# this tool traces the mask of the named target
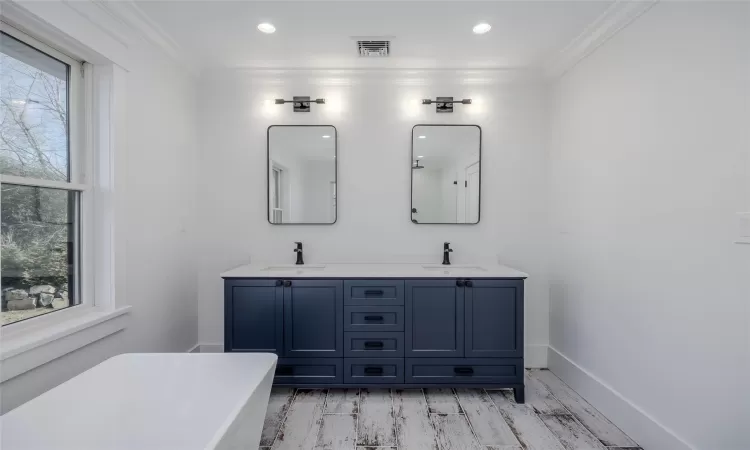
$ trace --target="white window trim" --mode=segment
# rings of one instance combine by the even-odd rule
[[[62,310],[28,319],[0,328],[0,383],[125,328],[130,306],[116,308],[114,298],[114,229],[113,206],[114,152],[111,129],[114,123],[112,101],[114,88],[112,64],[92,64],[84,63],[45,44],[4,22],[0,22],[2,31],[72,66],[69,80],[71,92],[69,108],[71,117],[70,138],[70,182],[31,179],[0,174],[0,182],[80,191],[80,257],[84,263],[79,265],[80,304]]]

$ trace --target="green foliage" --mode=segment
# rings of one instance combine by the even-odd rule
[[[13,235],[2,233],[2,263],[3,285],[8,284],[15,288],[26,288],[40,284],[49,284],[59,287],[68,282],[68,266],[66,258],[66,246],[60,241],[54,242],[35,240],[29,241],[22,245],[15,241]]]

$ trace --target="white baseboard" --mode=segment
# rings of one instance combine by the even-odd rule
[[[548,345],[527,345],[525,348],[525,368],[547,368]],[[205,343],[196,345],[190,352],[209,353],[223,353],[223,344],[213,344]]]
[[[526,345],[524,351],[524,362],[525,368],[547,368],[548,364],[548,345],[540,345]]]
[[[198,344],[197,347],[199,348],[198,352],[201,353],[223,353],[224,349],[223,348],[223,344],[216,344],[204,343],[202,344]]]
[[[551,346],[549,345],[548,360],[549,369],[637,442],[643,449],[688,450],[698,450],[679,437],[671,430],[661,424],[654,418],[610,386]]]

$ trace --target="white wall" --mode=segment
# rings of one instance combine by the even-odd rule
[[[582,62],[557,83],[555,127],[551,142],[552,205],[557,252],[551,271],[550,367],[649,450],[739,450],[748,448],[747,427],[750,422],[750,396],[747,389],[750,354],[750,246],[737,245],[737,212],[750,210],[750,120],[750,5],[746,3],[692,2],[661,2]]]
[[[544,136],[539,125],[545,123],[545,91],[538,83],[502,81],[509,74],[476,71],[469,73],[437,71],[416,72],[282,71],[260,72],[231,71],[206,74],[200,85],[201,184],[199,197],[202,238],[199,283],[200,342],[207,345],[223,343],[223,288],[219,273],[251,260],[260,263],[294,263],[293,241],[305,241],[305,262],[364,261],[442,261],[442,243],[449,240],[455,250],[451,257],[457,264],[497,260],[532,274],[527,284],[526,321],[527,344],[548,344],[548,291],[544,261],[547,250],[542,244],[547,224]],[[482,219],[478,225],[415,225],[410,222],[410,146],[412,126],[421,123],[447,123],[480,124],[483,128],[483,188]],[[267,223],[265,190],[266,128],[272,124],[331,124],[338,128],[338,222],[331,226],[273,226]],[[474,105],[457,105],[453,114],[436,114],[434,106],[420,105],[420,99],[442,95],[474,99]],[[274,105],[273,98],[290,98],[296,94],[326,98],[326,105],[312,105],[311,113],[293,113],[291,105]],[[536,354],[529,359],[530,364],[545,364],[545,347],[532,347]]]
[[[195,83],[192,77],[145,41],[134,39],[128,50],[128,71],[115,67],[116,88],[113,101],[118,115],[112,131],[116,141],[114,198],[117,285],[115,294],[118,306],[132,305],[128,327],[122,331],[7,381],[0,386],[3,413],[61,383],[107,358],[123,352],[185,352],[197,343],[196,264],[196,242],[195,227],[197,203],[196,170]],[[54,16],[47,19],[62,30],[81,29],[77,24]],[[103,42],[108,36],[91,33],[81,44],[88,46]],[[73,11],[73,17],[82,18]]]

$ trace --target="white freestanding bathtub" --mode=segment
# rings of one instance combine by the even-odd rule
[[[258,448],[276,364],[277,355],[260,353],[230,353],[224,354],[127,354],[115,356],[0,417],[0,447],[4,450],[174,450],[218,450]]]

